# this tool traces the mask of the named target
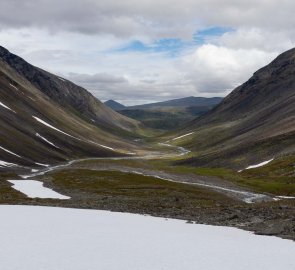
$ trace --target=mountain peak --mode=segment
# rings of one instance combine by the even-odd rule
[[[122,104],[116,101],[111,99],[112,100],[109,100],[103,103],[107,106],[114,110],[122,110],[126,108],[127,107]]]

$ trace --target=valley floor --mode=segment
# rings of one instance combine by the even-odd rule
[[[236,227],[266,235],[274,235],[284,238],[295,240],[295,199],[284,199],[278,198],[278,194],[262,191],[258,188],[251,188],[247,181],[247,173],[230,173],[226,170],[215,168],[191,168],[171,165],[173,159],[181,157],[184,150],[167,147],[167,152],[156,151],[141,157],[98,159],[83,159],[37,170],[10,172],[0,174],[0,204],[20,204],[106,210],[153,215],[154,216],[187,220],[195,223]],[[42,188],[42,182],[45,187],[52,189],[52,191]],[[26,182],[20,179],[35,180]],[[45,195],[53,193],[53,197]]]

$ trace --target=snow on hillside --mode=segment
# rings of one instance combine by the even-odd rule
[[[63,131],[62,131],[59,129],[51,125],[45,121],[35,116],[33,116],[34,119],[40,123],[52,129],[61,133],[65,135],[79,140],[79,139]]]
[[[47,164],[46,164],[35,162],[35,164],[41,166],[45,167],[49,167],[51,165]]]
[[[268,164],[274,160],[275,159],[271,159],[266,161],[265,161],[258,164],[252,165],[249,166],[244,169],[245,170],[247,170],[257,168],[262,167]],[[244,170],[240,170],[237,172],[241,172]]]
[[[13,88],[18,91],[19,89],[17,87],[10,83],[9,85]]]
[[[275,159],[272,159],[265,161],[255,165],[248,166],[246,169],[246,170],[260,167],[264,166],[273,161]]]
[[[0,149],[12,155],[16,156],[20,158],[22,158],[22,157],[15,153],[1,146],[0,145]]]
[[[4,108],[9,110],[15,113],[16,113],[16,112],[6,105],[4,103],[0,102],[0,106],[4,107]]]
[[[100,144],[97,143],[89,140],[87,140],[87,142],[97,145],[100,147],[108,149],[114,151],[116,151],[114,148]]]
[[[3,206],[0,209],[1,218],[6,221],[1,223],[0,261],[1,269],[9,270],[24,269],[35,269],[50,270],[54,269],[71,270],[159,270],[197,270],[233,270],[265,269],[270,270],[295,269],[295,246],[294,242],[273,237],[257,236],[245,231],[226,227],[217,227],[204,225],[188,224],[179,220],[169,220],[147,216],[92,210],[70,209],[27,206]]]
[[[189,136],[195,133],[193,132],[186,134],[183,135],[172,139],[173,141],[176,140]]]
[[[83,140],[69,134],[51,125],[45,121],[35,116],[32,116],[35,120],[44,125],[48,127],[65,135],[80,141],[82,141],[94,144],[99,146],[100,147],[105,148],[110,150],[115,151],[115,149],[111,147],[100,144],[97,143],[89,140]],[[53,144],[41,136],[37,133],[36,135],[39,137],[40,137],[47,142],[51,144]]]
[[[38,133],[36,133],[36,136],[40,138],[44,141],[53,146],[60,149],[60,148],[53,143],[49,141],[49,140],[42,136]]]
[[[11,167],[18,166],[16,164],[7,162],[0,160],[0,167]]]

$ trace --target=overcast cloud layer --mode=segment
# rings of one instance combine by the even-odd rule
[[[36,65],[65,77],[85,87],[102,100],[113,99],[129,104],[143,103],[187,96],[224,96],[236,86],[248,79],[257,69],[268,63],[281,52],[294,47],[295,33],[295,2],[290,0],[231,1],[227,0],[147,0],[106,1],[90,0],[2,0],[0,6],[0,35],[1,45]]]

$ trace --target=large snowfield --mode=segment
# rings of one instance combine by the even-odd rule
[[[146,216],[102,211],[29,206],[4,206],[0,207],[1,220],[0,231],[1,236],[0,247],[0,269],[11,270],[110,270],[158,270],[162,269],[177,270],[250,270],[288,270],[295,269],[295,243],[274,237],[258,236],[248,232],[232,228],[190,224],[177,220],[168,220]]]

